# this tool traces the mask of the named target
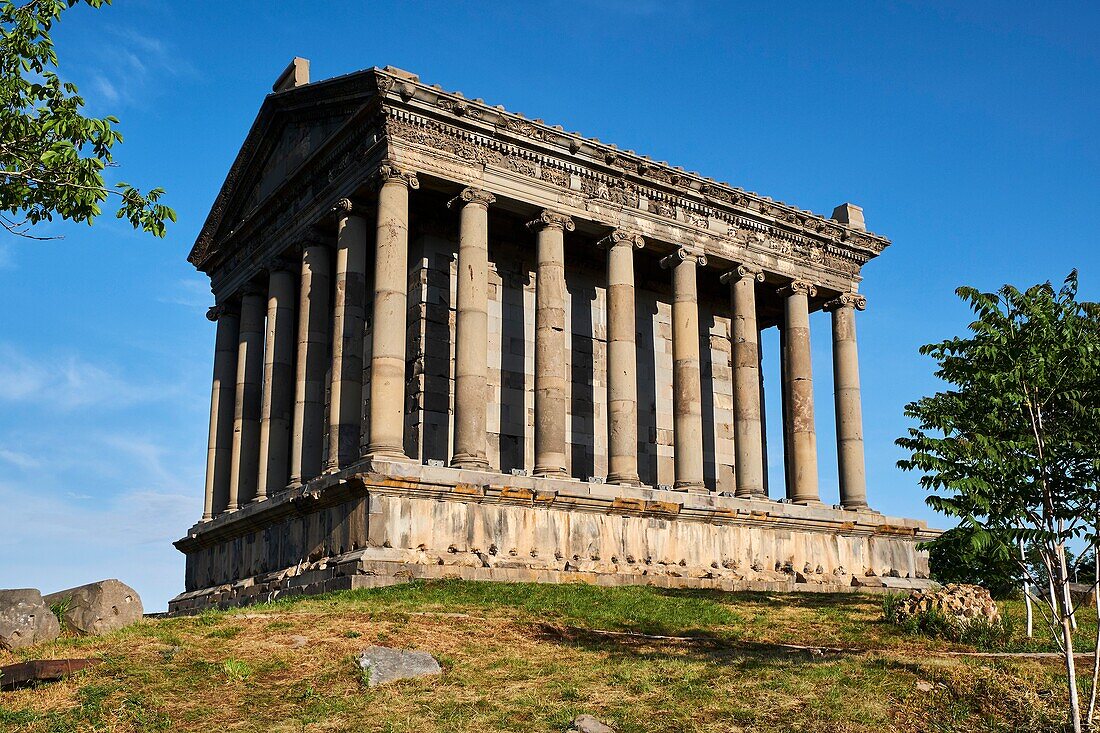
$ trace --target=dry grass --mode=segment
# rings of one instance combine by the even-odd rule
[[[415,733],[564,731],[575,714],[592,713],[614,725],[620,733],[722,731],[1051,731],[1059,718],[1059,667],[1047,661],[935,659],[935,651],[964,647],[907,636],[880,622],[880,601],[860,596],[725,594],[640,588],[602,589],[585,586],[537,586],[445,582],[356,592],[186,618],[147,620],[120,633],[95,639],[65,639],[33,650],[22,657],[100,656],[104,663],[61,683],[0,695],[0,731],[369,731]],[[428,650],[443,663],[443,677],[365,688],[353,657],[371,644]],[[781,643],[886,651],[821,654],[784,648]],[[594,629],[690,637],[688,641],[598,634]],[[920,691],[918,681],[933,683],[932,692]],[[0,665],[18,657],[0,652]]]

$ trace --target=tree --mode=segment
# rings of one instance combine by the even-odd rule
[[[82,3],[97,9],[111,0],[31,0],[20,5],[12,0],[0,0],[0,223],[11,233],[33,237],[29,230],[37,223],[59,218],[91,224],[101,213],[101,205],[112,196],[118,197],[117,218],[128,220],[135,228],[163,238],[167,221],[176,221],[176,212],[159,202],[164,190],[155,187],[144,194],[125,182],[109,188],[103,177],[104,169],[114,165],[112,148],[123,139],[115,126],[120,122],[113,116],[94,118],[81,113],[85,103],[74,84],[62,81],[57,72],[58,59],[49,33],[64,11]]]
[[[986,530],[977,530],[969,526],[961,526],[946,531],[940,536],[924,545],[928,552],[932,577],[943,583],[963,583],[980,585],[986,588],[995,599],[1002,599],[1012,596],[1022,583],[1023,573],[1015,556],[1017,551],[1008,538],[999,536],[977,537],[976,534]]]
[[[1072,272],[1058,291],[1049,282],[1021,291],[1007,285],[994,294],[966,287],[956,290],[977,315],[967,338],[955,338],[920,348],[938,362],[937,374],[950,388],[906,405],[905,413],[919,424],[896,442],[912,455],[898,467],[922,472],[920,483],[931,493],[926,502],[935,509],[960,519],[960,526],[973,530],[977,548],[994,536],[1035,547],[1045,578],[1036,577],[1025,558],[1015,553],[1020,572],[1041,591],[1041,610],[1064,654],[1069,690],[1069,711],[1074,730],[1081,731],[1081,710],[1073,649],[1074,604],[1070,594],[1066,544],[1074,541],[1096,548],[1100,469],[1100,305],[1077,300],[1077,272]]]

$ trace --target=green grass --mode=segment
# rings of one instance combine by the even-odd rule
[[[731,731],[1047,731],[1059,724],[1062,672],[1056,661],[953,658],[936,654],[975,646],[909,634],[881,620],[882,599],[858,595],[727,593],[634,587],[614,588],[442,581],[287,600],[244,609],[149,621],[101,638],[66,638],[18,655],[0,653],[0,665],[19,657],[100,656],[104,662],[61,683],[0,695],[0,731],[384,731],[416,733],[565,731],[574,715],[591,713],[609,722],[621,733]],[[366,688],[354,659],[359,650],[373,643],[428,650],[445,669],[443,677]],[[1015,621],[1010,647],[1041,650],[1053,643],[1020,638],[1022,621]],[[856,651],[813,653],[789,645],[851,649]],[[1082,619],[1081,642],[1095,629],[1095,615]],[[1009,603],[1004,612],[1019,618],[1023,604]],[[932,693],[919,690],[917,682],[933,684]]]

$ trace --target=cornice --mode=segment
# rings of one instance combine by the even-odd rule
[[[809,239],[864,251],[870,257],[878,255],[891,243],[886,237],[846,226],[823,215],[801,209],[638,154],[536,119],[531,120],[498,106],[491,107],[481,99],[467,99],[459,92],[450,92],[386,70],[375,69],[388,104],[411,113],[434,111],[439,119],[480,133],[488,138],[477,144],[472,139],[452,141],[459,157],[489,164],[502,164],[529,175],[537,168],[537,152],[550,153],[559,159],[558,180],[574,166],[587,168],[596,174],[582,193],[622,205],[629,205],[637,195],[630,184],[649,188],[655,193],[664,192],[687,199],[687,205],[680,204],[685,219],[716,213],[735,228],[769,225],[777,231],[803,235]],[[670,203],[663,196],[647,196],[650,210],[658,213]],[[506,141],[528,149],[531,153],[507,150]],[[536,171],[541,180],[553,180],[554,171]],[[479,154],[465,146],[473,144],[485,151]],[[732,217],[745,217],[744,222]]]

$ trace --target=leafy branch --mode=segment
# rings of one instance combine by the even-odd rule
[[[156,187],[145,193],[124,181],[110,187],[104,180],[104,169],[116,166],[112,148],[123,141],[116,116],[97,118],[83,115],[84,100],[73,83],[63,82],[57,73],[58,59],[50,33],[64,11],[82,3],[98,9],[111,0],[32,0],[19,5],[13,0],[0,0],[0,225],[13,234],[34,239],[49,239],[31,234],[34,225],[56,218],[91,224],[102,212],[102,205],[112,197],[118,200],[117,218],[127,220],[136,229],[161,237],[165,236],[167,223],[176,221],[176,212],[159,201],[165,190]]]

